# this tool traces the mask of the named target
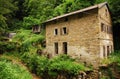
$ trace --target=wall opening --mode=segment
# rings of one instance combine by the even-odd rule
[[[107,17],[108,10],[106,8],[105,11],[105,16]]]
[[[101,25],[101,32],[105,32],[105,26],[102,22]]]
[[[55,54],[58,54],[58,42],[55,42],[54,45],[55,50]]]
[[[58,29],[55,29],[54,31],[54,35],[58,35]]]
[[[106,55],[105,50],[105,46],[103,46],[103,56],[105,59]]]
[[[107,56],[111,55],[110,54],[110,48],[111,47],[107,46]]]
[[[66,27],[63,27],[63,34],[67,34],[67,30]]]
[[[67,42],[63,42],[63,53],[66,54],[67,54]]]

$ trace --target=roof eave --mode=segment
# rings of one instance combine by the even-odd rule
[[[79,10],[72,12],[62,15],[58,16],[44,22],[45,23],[47,23],[61,18],[70,16],[71,15],[72,15],[84,12],[85,11],[87,11],[98,8],[102,8],[103,6],[107,4],[107,2],[102,3],[97,5],[92,6]]]

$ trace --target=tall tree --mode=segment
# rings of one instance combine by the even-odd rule
[[[27,10],[28,16],[26,17],[24,17],[24,22],[23,23],[24,27],[29,27],[35,24],[35,23],[40,24],[46,20],[52,18],[53,10],[56,4],[56,1],[52,0],[54,1],[48,0],[25,0],[25,6],[27,3]]]
[[[12,5],[13,1],[11,0],[0,0],[0,33],[4,32],[7,27],[7,22],[9,17],[11,17],[13,10],[14,12],[17,8],[13,3]]]
[[[120,50],[120,0],[115,0],[117,1],[111,0],[109,0],[111,12],[112,12],[113,28],[114,38],[115,51],[116,50]]]
[[[63,14],[73,11],[87,7],[93,4],[95,4],[88,0],[63,0],[63,2],[62,3],[55,7],[54,12],[54,16],[62,15]]]

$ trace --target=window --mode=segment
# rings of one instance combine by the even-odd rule
[[[105,10],[105,16],[107,16],[107,14],[108,10],[106,8]]]
[[[101,30],[103,33],[104,29],[104,25],[105,24],[101,23]]]
[[[66,54],[67,54],[67,42],[63,42],[63,53]]]
[[[103,46],[103,57],[106,57],[105,50],[105,46]]]
[[[112,32],[112,27],[108,25],[106,25],[103,23],[101,23],[101,32],[107,32],[105,33],[111,34]]]
[[[54,45],[55,50],[55,54],[58,54],[58,42],[55,42]]]
[[[40,32],[40,27],[38,25],[34,25],[33,28],[33,32]]]
[[[111,47],[107,46],[107,56],[111,55],[110,54],[110,48]]]
[[[101,32],[106,32],[107,34],[109,27],[103,23],[101,23]]]
[[[63,27],[63,34],[67,34],[67,30],[66,27]]]
[[[55,29],[54,31],[54,35],[58,35],[58,29]]]

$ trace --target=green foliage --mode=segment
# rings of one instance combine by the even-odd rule
[[[115,79],[120,77],[115,74],[119,74],[120,70],[120,51],[116,51],[114,52],[107,58],[102,61],[103,64],[107,64],[106,65],[105,67],[101,67],[100,70],[102,73],[102,77],[101,75],[102,78],[100,79]]]
[[[28,68],[33,72],[40,76],[43,75],[48,68],[46,67],[50,67],[48,65],[49,63],[47,62],[49,62],[47,58],[42,56],[39,56],[35,54],[31,54],[27,52],[25,53],[24,54],[22,57],[23,62],[27,64]]]
[[[21,47],[20,51],[23,52],[27,51],[34,50],[33,52],[36,52],[37,47],[38,48],[42,48],[41,43],[44,41],[45,37],[43,35],[39,34],[34,34],[30,31],[32,30],[26,30],[20,29],[22,30],[19,30],[15,37],[14,36],[13,41],[16,41],[21,43]]]
[[[85,71],[86,69],[83,64],[77,63],[74,62],[74,59],[72,59],[68,56],[64,55],[61,55],[51,59],[49,59],[45,57],[36,55],[37,54],[32,54],[32,55],[29,53],[24,53],[23,57],[22,58],[22,59],[27,65],[30,70],[38,75],[43,77],[44,78],[49,79],[47,78],[52,79],[53,79],[59,75],[62,75],[60,74],[67,76],[65,77],[70,76],[72,77],[78,75],[80,71]]]
[[[115,52],[110,55],[109,59],[111,62],[111,63],[115,62],[120,64],[120,51],[116,52]]]
[[[0,29],[0,33],[1,35],[3,31],[4,33],[6,26],[7,28],[6,19],[3,15],[2,15],[0,13],[0,27],[1,25]]]
[[[70,12],[80,9],[90,6],[92,4],[87,0],[82,1],[84,0],[74,0],[76,1],[72,0],[63,0],[63,2],[57,6],[55,8],[53,12],[53,16],[56,16],[64,14]]]
[[[15,42],[0,42],[0,49],[1,53],[9,52],[13,51],[17,51],[15,50],[19,49],[20,46],[19,43]]]
[[[3,59],[0,58],[0,79],[32,79],[32,77],[28,71],[26,71],[26,69],[22,67],[19,66],[19,65],[11,63],[10,61]]]
[[[103,2],[107,2],[109,0],[96,0],[95,3],[98,4]]]
[[[58,75],[59,74],[66,73],[66,75],[70,75],[74,76],[79,74],[80,71],[85,71],[86,68],[85,68],[83,64],[75,63],[73,58],[72,60],[69,56],[62,55],[59,56],[54,58],[50,60],[50,65],[48,69],[49,69],[49,74],[54,73],[56,73]]]
[[[25,30],[21,29],[17,31],[17,33],[13,39],[13,41],[17,41],[21,42],[25,40],[30,36],[31,32],[30,30]]]
[[[103,59],[102,63],[105,64],[117,63],[120,64],[120,51],[116,51],[112,53],[107,59]]]
[[[8,23],[8,31],[11,30],[9,31],[14,31],[19,29],[23,26],[22,25],[23,22],[15,18],[16,19],[12,19],[12,18],[8,20],[10,21],[6,23]]]
[[[7,28],[7,23],[8,21],[7,20],[8,20],[8,18],[10,18],[10,16],[11,14],[10,13],[12,13],[13,11],[17,10],[17,7],[15,6],[15,2],[13,2],[12,0],[0,0],[0,32],[4,32],[4,31]],[[8,16],[8,15],[10,15]],[[7,21],[7,22],[6,21]]]
[[[64,55],[59,55],[55,57],[52,59],[51,58],[51,63],[53,60],[53,62],[66,61],[75,61],[75,59],[70,58],[70,56],[63,54]]]
[[[31,17],[24,17],[23,22],[23,28],[28,29],[32,29],[32,26],[35,25],[40,25],[40,23],[39,19],[38,19]]]
[[[48,0],[25,0],[25,4],[27,5],[26,8],[27,6],[27,11],[29,14],[28,18],[29,17],[32,16],[34,18],[39,19],[40,24],[41,23],[45,21],[46,19],[51,18],[53,13],[54,6],[53,2],[54,4],[54,1]]]

